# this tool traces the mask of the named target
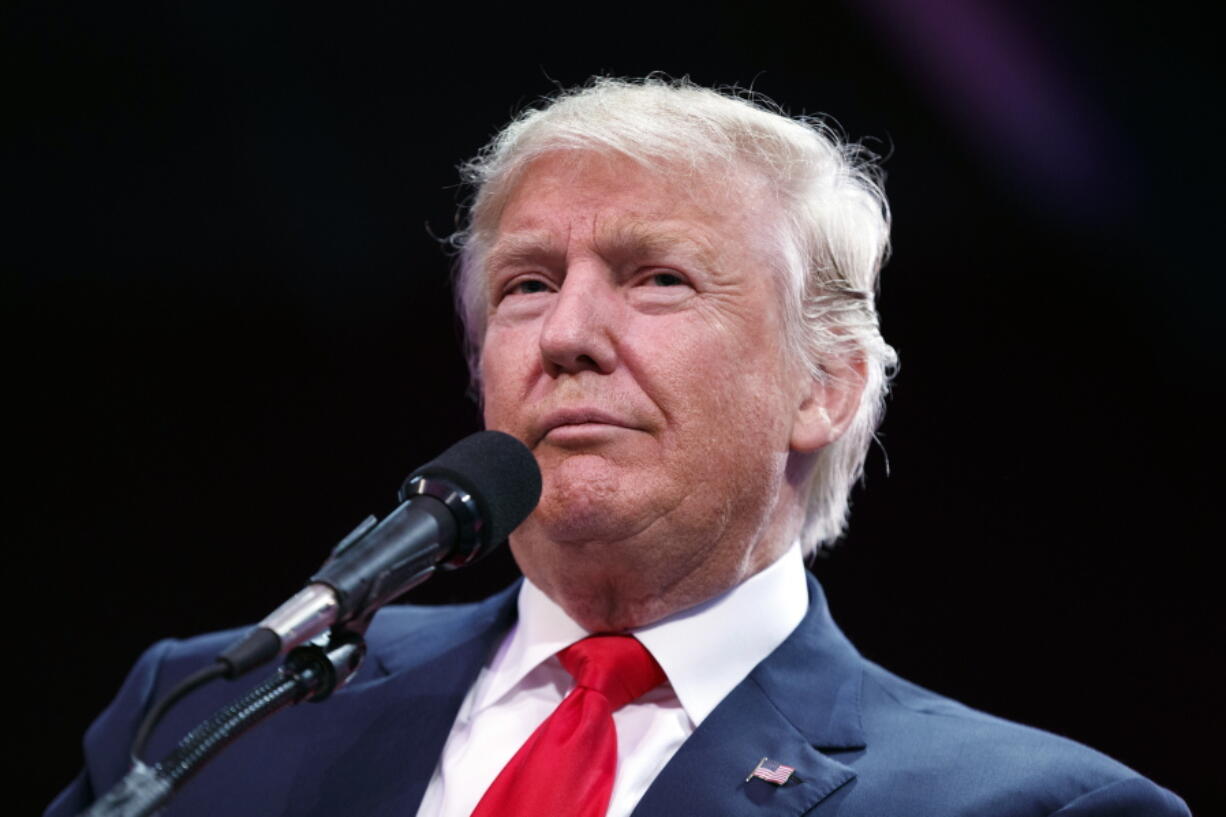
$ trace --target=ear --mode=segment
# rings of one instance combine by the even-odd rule
[[[845,431],[856,414],[864,388],[866,368],[863,359],[856,358],[825,367],[825,383],[810,375],[795,415],[790,441],[790,450],[800,453],[812,453],[837,440]]]

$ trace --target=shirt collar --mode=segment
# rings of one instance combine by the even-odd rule
[[[529,580],[524,578],[517,600],[518,613],[516,623],[501,644],[488,668],[489,676],[475,703],[475,711],[479,711],[498,702],[520,683],[532,671],[564,648],[588,636],[588,632],[569,617],[561,607],[554,602]]]
[[[728,694],[797,627],[808,609],[808,593],[800,547],[797,542],[770,566],[717,597],[632,632],[661,665],[680,703],[696,728]],[[518,596],[518,621],[493,658],[487,683],[475,703],[478,711],[500,700],[532,671],[561,650],[590,634],[526,578]]]
[[[800,546],[796,543],[770,566],[722,595],[636,631],[636,635],[661,665],[688,716],[696,728],[724,698],[763,660],[779,646],[803,619],[808,607],[808,592]]]

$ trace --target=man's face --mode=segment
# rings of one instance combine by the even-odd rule
[[[622,158],[552,153],[531,165],[506,202],[487,264],[489,317],[481,356],[486,427],[512,433],[535,451],[545,483],[539,508],[511,539],[516,558],[527,575],[554,597],[598,593],[591,583],[618,585],[617,594],[649,596],[693,584],[691,595],[719,592],[769,564],[786,546],[777,521],[789,452],[795,445],[798,410],[810,389],[784,350],[778,291],[774,279],[776,206],[756,185],[736,185],[736,193],[670,178]]]

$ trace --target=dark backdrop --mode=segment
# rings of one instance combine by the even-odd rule
[[[881,301],[885,331],[904,361],[881,437],[888,456],[874,452],[846,543],[815,565],[840,622],[865,654],[909,678],[973,705],[1095,745],[1184,795],[1201,814],[1220,809],[1222,608],[1208,557],[1222,538],[1215,481],[1222,382],[1218,359],[1221,112],[1214,40],[1191,6],[1102,4],[1098,11],[1016,0],[813,2],[804,9],[718,2],[695,21],[664,5],[480,13],[462,4],[363,4],[365,11],[215,0],[146,5],[45,2],[6,12],[6,228],[3,309],[8,410],[10,634],[19,633],[11,708],[28,784],[20,812],[39,809],[79,768],[79,736],[149,642],[254,621],[295,590],[335,541],[368,512],[385,513],[403,474],[479,424],[465,387],[439,237],[453,229],[455,167],[522,105],[598,71],[634,76],[658,69],[707,83],[749,83],[795,112],[828,112],[887,159],[896,234]],[[475,598],[511,580],[506,555],[415,590],[421,602]]]

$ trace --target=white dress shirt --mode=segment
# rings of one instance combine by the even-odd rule
[[[777,562],[721,596],[633,632],[663,668],[668,681],[613,714],[618,737],[618,765],[607,817],[627,817],[660,771],[686,739],[749,672],[781,644],[803,619],[809,603],[800,546],[794,545]],[[418,812],[418,817],[469,817],[500,771],[575,685],[555,653],[590,635],[527,579],[518,596],[518,620],[481,671],[464,700]]]

